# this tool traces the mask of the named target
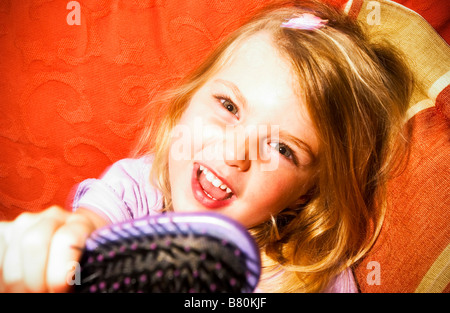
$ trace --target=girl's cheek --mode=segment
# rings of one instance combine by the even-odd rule
[[[212,160],[220,158],[220,154],[222,151],[222,146],[224,135],[223,129],[219,126],[211,123],[207,117],[191,114],[195,112],[186,112],[186,113],[179,122],[173,129],[171,135],[170,155],[172,159],[179,160]]]
[[[177,124],[173,129],[171,135],[171,140],[169,153],[170,159],[175,161],[188,160],[192,159],[193,155],[191,140],[192,141],[192,134],[190,127],[184,124]]]
[[[310,183],[310,175],[301,175],[293,174],[293,171],[288,168],[280,168],[279,170],[268,174],[264,180],[266,182],[259,185],[259,194],[264,195],[262,198],[266,205],[272,205],[281,209],[283,209],[295,202],[306,192]]]

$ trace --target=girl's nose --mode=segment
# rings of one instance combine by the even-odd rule
[[[228,138],[225,144],[225,149],[224,158],[225,162],[228,166],[235,167],[240,171],[246,172],[245,171],[249,170],[251,162],[249,156],[249,138],[246,136],[242,136],[244,137],[236,138],[239,140],[235,140]]]
[[[244,172],[250,169],[250,160],[247,158],[243,160],[236,159],[228,160],[226,158],[225,163],[229,166],[235,167],[240,171]]]

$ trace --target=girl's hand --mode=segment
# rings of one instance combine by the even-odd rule
[[[86,239],[92,231],[106,224],[104,220],[95,214],[85,209],[79,209],[75,214],[57,207],[52,207],[39,213],[23,213],[11,222],[0,222],[0,292],[62,292],[69,291],[71,286],[68,282],[72,277],[72,269],[81,256],[81,250],[84,246]]]

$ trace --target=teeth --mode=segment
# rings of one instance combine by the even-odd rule
[[[221,180],[216,177],[212,172],[208,171],[204,166],[200,165],[200,171],[201,171],[206,175],[206,179],[210,182],[213,183],[211,184],[217,188],[221,188],[219,189],[224,190],[228,193],[230,193],[232,192],[230,188],[225,184],[223,184]]]
[[[206,173],[206,179],[210,182],[214,182],[212,181],[216,179],[215,178],[214,174],[210,173],[212,172],[207,172],[209,173]]]

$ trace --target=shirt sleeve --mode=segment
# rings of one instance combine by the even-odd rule
[[[324,293],[358,293],[359,291],[352,271],[351,268],[348,268],[339,274],[333,279],[325,290]]]
[[[144,157],[137,159],[124,159],[117,162],[107,169],[99,179],[88,179],[80,183],[77,188],[72,205],[73,209],[75,210],[81,207],[91,210],[110,221],[112,223],[116,223],[131,219],[137,218],[161,211],[163,204],[161,192],[150,184],[150,172],[153,158],[149,157]]]

